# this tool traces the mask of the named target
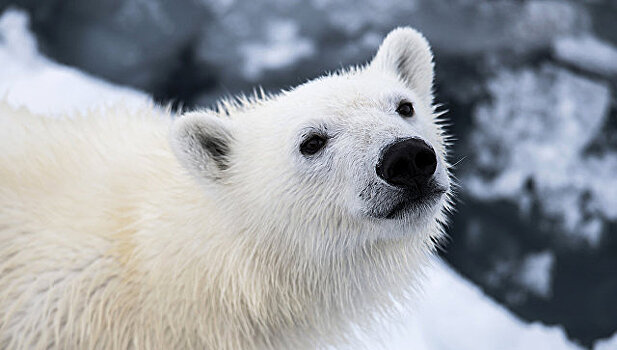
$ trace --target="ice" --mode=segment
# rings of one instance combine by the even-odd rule
[[[594,139],[606,121],[610,105],[611,91],[607,84],[577,75],[567,70],[550,65],[545,65],[539,69],[503,70],[488,82],[487,87],[492,100],[477,107],[473,116],[475,127],[471,135],[472,143],[478,168],[463,179],[464,187],[476,197],[484,200],[504,198],[518,202],[522,208],[527,208],[529,199],[539,202],[544,213],[550,218],[554,218],[564,230],[595,245],[600,241],[603,225],[601,219],[617,220],[617,153],[608,151],[594,155],[588,154],[586,148]]]
[[[486,296],[482,291],[441,262],[437,262],[426,273],[426,282],[414,308],[404,308],[402,319],[394,321],[385,321],[379,327],[379,332],[361,334],[366,349],[460,350],[532,350],[536,349],[577,350],[582,349],[567,339],[560,326],[547,326],[537,323],[525,323]],[[0,67],[0,92],[7,95],[10,103],[14,105],[25,106],[41,113],[52,114],[62,114],[74,111],[83,111],[94,106],[101,106],[122,101],[129,105],[142,103],[146,96],[138,91],[113,85],[78,71],[55,63],[39,55],[34,42],[27,29],[27,17],[20,11],[7,11],[0,19]],[[538,265],[546,270],[546,257],[539,256],[531,259],[530,265]],[[614,343],[602,342],[597,345],[597,350],[605,350]],[[535,276],[529,279],[543,281],[542,276]]]
[[[555,262],[555,257],[550,251],[544,251],[544,252],[528,254],[525,258],[517,276],[516,280],[531,292],[540,297],[547,298],[551,296],[552,288],[552,282],[551,271]]]
[[[588,34],[584,35],[561,37],[556,39],[553,44],[553,51],[555,56],[559,59],[572,65],[584,70],[599,74],[608,75],[617,75],[617,48],[609,43],[601,40]]]
[[[253,81],[261,77],[262,73],[269,69],[278,69],[286,67],[300,59],[311,56],[315,50],[312,40],[305,38],[299,36],[299,28],[295,23],[287,20],[279,20],[268,23],[265,42],[248,42],[241,46],[240,50],[243,54],[244,59],[243,70],[247,79]]]
[[[427,36],[439,57],[446,55],[481,55],[503,50],[525,54],[534,50],[547,49],[554,36],[571,36],[590,26],[586,8],[579,3],[568,1],[535,0],[523,1],[437,0],[366,0],[360,5],[351,0],[265,0],[260,2],[229,0],[206,1],[122,0],[90,2],[47,0],[18,2],[34,15],[36,31],[47,54],[58,60],[118,83],[146,90],[163,99],[185,99],[189,103],[208,103],[198,98],[250,90],[258,78],[261,85],[288,85],[293,78],[285,73],[291,72],[302,80],[314,76],[325,69],[332,70],[348,64],[360,64],[371,56],[383,36],[396,26],[409,25],[416,27]],[[191,86],[191,98],[172,88],[178,86]],[[178,69],[190,64],[192,69],[180,78],[177,74]],[[271,33],[276,32],[292,34],[281,39]],[[278,74],[276,68],[283,68],[283,74]],[[180,84],[175,83],[178,78],[184,81]]]

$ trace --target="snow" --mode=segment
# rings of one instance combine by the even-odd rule
[[[553,43],[553,51],[555,56],[559,59],[572,65],[584,70],[599,74],[612,75],[617,75],[617,48],[609,43],[589,35],[580,35],[578,36],[570,36],[557,38]]]
[[[617,332],[610,337],[606,339],[602,339],[595,342],[594,345],[593,350],[613,350],[617,349]]]
[[[530,199],[538,201],[545,215],[555,219],[572,237],[584,239],[592,245],[598,245],[603,228],[602,219],[617,219],[617,153],[609,151],[594,155],[586,154],[586,148],[594,139],[606,122],[611,101],[611,91],[608,84],[583,77],[564,69],[550,65],[545,65],[538,69],[502,70],[486,84],[493,101],[480,104],[473,113],[474,127],[471,137],[478,169],[463,177],[463,187],[478,199],[509,199],[519,203],[522,210],[529,208]],[[481,173],[491,173],[495,175],[486,176]]]
[[[90,76],[75,69],[57,64],[40,55],[37,50],[36,42],[28,30],[28,18],[24,13],[13,10],[6,10],[0,19],[0,76],[0,97],[15,105],[23,105],[36,113],[48,113],[56,115],[81,109],[87,109],[100,107],[118,103],[124,103],[128,105],[134,105],[147,102],[148,98],[145,94],[129,88],[113,85]]]
[[[444,263],[437,261],[426,273],[427,278],[421,298],[414,308],[404,308],[402,319],[383,322],[378,333],[361,333],[366,349],[462,350],[471,349],[531,350],[536,349],[571,350],[582,348],[567,339],[562,328],[558,326],[547,326],[537,323],[525,323],[483,294],[481,290],[455,272]],[[147,98],[144,94],[134,90],[112,85],[74,69],[57,64],[38,54],[35,42],[27,30],[27,18],[22,12],[8,10],[0,19],[0,67],[0,93],[6,95],[10,104],[17,106],[25,106],[37,112],[55,115],[85,110],[89,108],[121,102],[132,105],[143,103]],[[530,256],[524,280],[537,285],[540,292],[547,291],[547,272],[550,268],[551,259],[543,255]],[[612,340],[598,342],[595,350],[606,350],[617,342],[617,336]],[[604,92],[602,88],[584,83],[584,88],[591,88],[593,93]],[[589,118],[593,121],[593,113]]]
[[[569,341],[561,327],[555,326],[546,326],[539,323],[525,323],[511,314],[502,306],[488,298],[479,288],[460,276],[443,262],[437,262],[428,271],[420,302],[413,308],[406,310],[404,318],[400,324],[393,322],[384,325],[381,339],[372,339],[368,336],[364,343],[368,349],[458,350],[495,350],[573,349],[582,350],[580,346]]]

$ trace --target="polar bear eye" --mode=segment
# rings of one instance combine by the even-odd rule
[[[396,110],[397,113],[401,116],[405,118],[407,118],[412,117],[414,113],[414,109],[411,103],[403,101],[399,105]]]
[[[300,146],[300,152],[304,155],[311,155],[315,154],[325,146],[327,140],[323,135],[313,134],[305,139]]]

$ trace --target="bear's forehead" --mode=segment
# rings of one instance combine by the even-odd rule
[[[347,111],[351,109],[380,108],[387,106],[400,99],[412,99],[412,93],[396,78],[383,74],[376,75],[363,72],[362,73],[346,74],[326,77],[303,84],[293,91],[294,99],[306,102],[310,102],[310,106],[318,109],[334,111]]]
[[[258,105],[243,114],[243,118],[249,117],[253,120],[245,130],[249,134],[260,132],[266,135],[276,131],[291,135],[291,138],[297,137],[298,130],[321,128],[325,126],[335,128],[339,127],[347,129],[351,124],[363,124],[354,127],[379,129],[384,124],[383,113],[393,112],[402,99],[416,102],[413,91],[409,89],[395,76],[370,72],[353,72],[353,73],[333,75],[313,80],[299,86],[290,91],[284,92],[262,105]]]

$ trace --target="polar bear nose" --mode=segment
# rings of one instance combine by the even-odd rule
[[[425,185],[435,172],[437,164],[436,155],[432,147],[422,140],[415,138],[409,138],[389,145],[383,150],[381,159],[376,168],[377,175],[388,183],[399,188],[410,189],[420,188]]]

